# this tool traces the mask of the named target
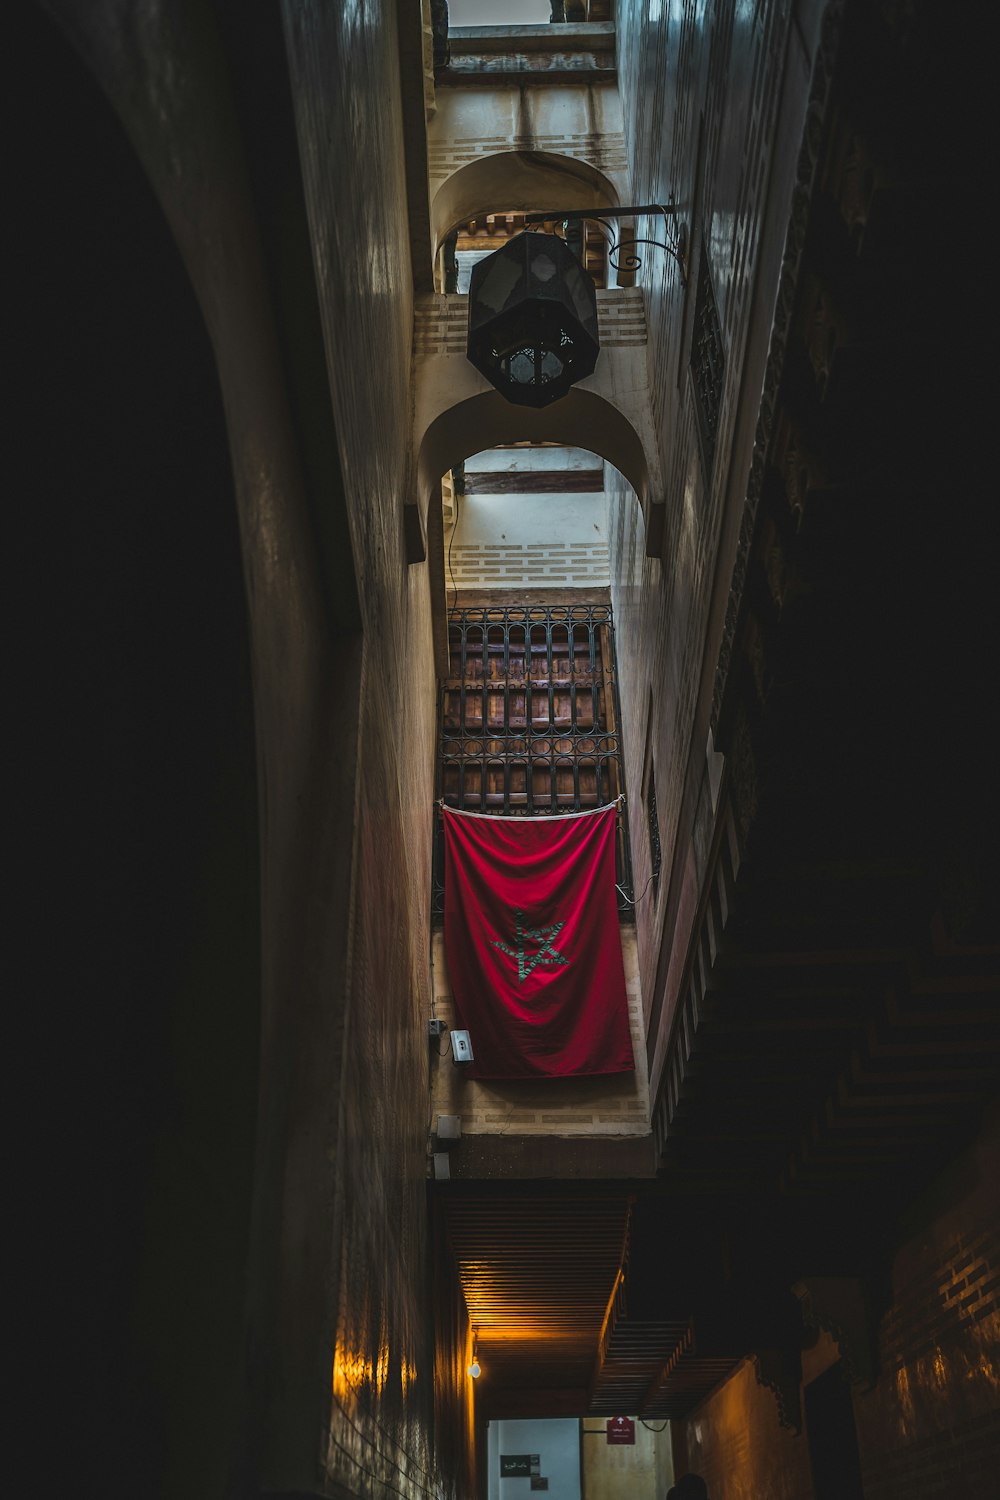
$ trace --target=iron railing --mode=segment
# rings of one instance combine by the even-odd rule
[[[613,622],[610,604],[478,606],[449,612],[449,672],[441,687],[439,722],[438,794],[447,805],[487,814],[530,817],[610,805],[624,792]],[[618,820],[616,875],[621,915],[632,917],[632,873],[626,819]],[[443,852],[439,818],[435,838],[433,916],[438,921],[443,913]]]
[[[724,385],[725,355],[707,255],[703,249],[700,261],[690,362],[693,381],[698,430],[706,481],[711,477],[720,418]]]

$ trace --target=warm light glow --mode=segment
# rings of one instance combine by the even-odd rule
[[[481,1373],[481,1368],[478,1357],[478,1328],[474,1325],[470,1328],[471,1343],[470,1358],[466,1373],[473,1379],[478,1378]]]
[[[391,1371],[389,1345],[381,1345],[374,1360],[347,1348],[339,1338],[335,1347],[332,1371],[332,1392],[335,1400],[344,1408],[353,1405],[361,1395],[370,1390],[380,1393],[388,1384]],[[416,1378],[416,1367],[404,1358],[399,1365],[400,1384],[404,1392]]]

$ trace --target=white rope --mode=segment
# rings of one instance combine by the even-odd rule
[[[599,807],[563,814],[546,814],[523,816],[476,813],[463,809],[452,807],[446,803],[444,797],[437,799],[437,805],[445,812],[462,817],[483,818],[492,822],[507,821],[518,823],[542,821],[561,821],[606,812],[608,808],[622,806],[626,800],[624,794],[620,794],[614,801]]]

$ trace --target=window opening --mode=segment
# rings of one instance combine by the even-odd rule
[[[526,213],[510,211],[482,215],[457,228],[444,242],[444,291],[468,294],[472,268],[477,262],[505,245],[511,237],[525,230]],[[588,220],[558,221],[554,220],[535,226],[545,232],[562,237],[601,290],[608,285],[607,244],[598,222]]]
[[[655,786],[655,767],[651,765],[647,791],[647,813],[652,884],[654,901],[658,891],[662,860]]]
[[[610,804],[624,791],[612,609],[607,603],[476,606],[449,612],[449,673],[442,686],[439,726],[439,795],[447,805],[478,813],[525,817],[580,811]],[[632,918],[632,873],[625,818],[620,818],[616,860],[620,915]],[[440,826],[435,841],[433,916],[439,921],[443,914],[443,856]]]
[[[849,1380],[842,1360],[838,1362],[805,1387],[805,1416],[810,1463],[816,1500],[864,1500],[857,1433]]]
[[[691,366],[698,431],[706,480],[711,476],[721,410],[724,370],[724,350],[707,255],[703,247],[700,259],[691,356]]]
[[[449,23],[452,27],[473,28],[500,26],[525,26],[564,22],[579,24],[591,21],[606,21],[612,18],[609,0],[448,0]]]

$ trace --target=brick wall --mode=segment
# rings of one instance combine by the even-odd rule
[[[587,585],[606,586],[608,582],[608,547],[588,542],[562,544],[554,541],[520,544],[490,543],[456,543],[448,553],[447,576],[449,587],[470,588],[520,587],[538,589]]]

